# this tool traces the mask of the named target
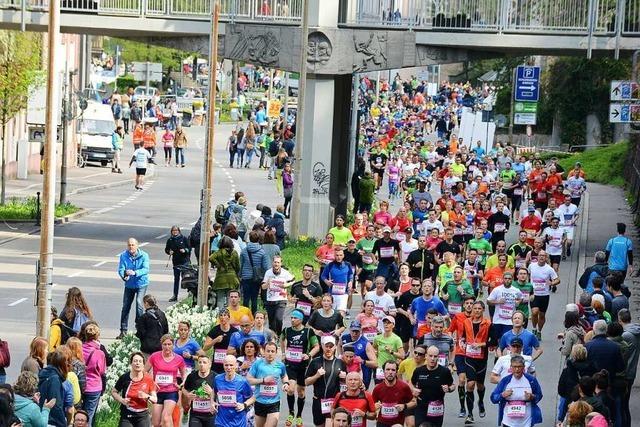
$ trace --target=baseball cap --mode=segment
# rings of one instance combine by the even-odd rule
[[[355,239],[352,238],[348,240],[347,243],[356,243]]]
[[[513,273],[509,271],[505,271],[503,274],[503,278],[504,277],[510,276],[509,277],[513,278]]]
[[[383,318],[383,322],[386,321],[387,321],[395,325],[396,321],[395,323],[395,318],[391,316],[386,316]]]
[[[350,330],[361,330],[361,326],[360,322],[356,321],[353,321],[350,325]]]
[[[331,344],[335,345],[336,344],[336,340],[334,336],[330,335],[332,336],[323,336],[321,340],[321,343],[323,346],[330,343]]]
[[[521,338],[515,337],[510,341],[510,346],[518,346],[522,347],[523,346],[523,342]]]
[[[389,226],[385,226],[383,229],[383,233],[391,233],[392,230],[391,229]]]

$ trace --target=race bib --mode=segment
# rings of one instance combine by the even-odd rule
[[[287,348],[285,356],[285,359],[290,362],[297,363],[301,362],[302,360],[303,348],[299,347],[292,346]]]
[[[211,410],[211,403],[210,399],[204,399],[196,397],[193,401],[192,403],[192,407],[194,411],[199,412],[210,412]]]
[[[398,232],[395,237],[399,242],[404,242],[406,239],[406,235],[404,233],[400,232]]]
[[[524,259],[519,259],[515,260],[515,266],[518,268],[525,267],[526,265],[526,260]]]
[[[332,288],[332,294],[335,295],[345,295],[346,291],[346,283],[333,283]]]
[[[511,319],[512,316],[515,309],[515,306],[510,304],[503,304],[498,307],[498,316],[503,319]]]
[[[268,300],[286,298],[287,293],[284,287],[284,281],[280,280],[271,280],[268,290],[267,297]]]
[[[392,419],[397,417],[399,415],[396,406],[396,404],[388,403],[382,403],[381,409],[380,410],[380,414],[382,418]]]
[[[448,310],[450,314],[456,314],[461,312],[461,307],[463,306],[459,303],[449,303],[448,306]]]
[[[443,353],[440,353],[438,356],[438,364],[443,367],[447,365],[447,355]]]
[[[173,376],[172,374],[166,373],[159,373],[155,375],[155,382],[159,385],[170,385],[174,383]]]
[[[380,256],[383,258],[390,258],[394,256],[394,248],[392,247],[384,247],[380,248]]]
[[[535,280],[533,281],[534,291],[534,295],[540,295],[538,296],[546,295],[548,291],[548,289],[547,285],[545,281]]]
[[[467,344],[466,347],[465,352],[466,356],[473,358],[480,358],[482,355],[482,348],[479,346],[472,344]]]
[[[500,232],[504,232],[506,228],[506,225],[503,223],[497,223],[494,225],[494,229],[496,233]]]
[[[278,392],[278,385],[276,384],[262,384],[260,387],[260,393],[262,396],[269,397],[273,397],[277,396]]]
[[[339,387],[340,392],[344,392],[347,390],[347,386],[346,383],[341,383],[340,382]]]
[[[532,229],[525,229],[525,230],[527,234],[527,238],[530,239],[534,239],[536,234],[536,231]]]
[[[442,401],[433,401],[428,403],[427,412],[427,416],[430,417],[442,417],[444,414],[444,402]]]
[[[363,417],[361,416],[352,416],[352,427],[361,427],[364,425],[363,422]]]
[[[372,255],[368,254],[366,254],[362,256],[363,263],[366,264],[371,264],[373,263],[373,259]]]
[[[230,407],[235,407],[237,402],[236,394],[236,390],[220,390],[217,394],[218,398],[218,402],[221,406]]]
[[[302,301],[298,301],[296,304],[296,309],[300,310],[305,316],[310,316],[312,308],[312,304],[307,302]]]
[[[384,371],[381,367],[377,367],[379,368],[376,368],[376,377],[374,377],[378,380],[384,380]]]
[[[373,312],[374,316],[379,319],[383,318],[386,314],[383,306],[375,306]]]
[[[326,399],[321,399],[320,403],[321,405],[321,413],[324,414],[330,414],[331,412],[334,400],[333,398],[324,398]]]
[[[547,195],[546,192],[539,192],[541,191],[537,192],[537,198],[540,200],[546,199]]]
[[[227,350],[225,349],[215,349],[214,352],[214,363],[217,364],[223,364],[225,358],[227,354]]]
[[[508,401],[505,408],[505,414],[510,418],[524,418],[526,415],[526,402],[522,401],[517,401]]]
[[[373,342],[373,341],[377,335],[377,330],[370,330],[370,329],[363,333],[363,334],[365,337],[369,342]]]

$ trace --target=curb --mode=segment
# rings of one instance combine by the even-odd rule
[[[94,185],[95,186],[84,187],[74,190],[68,193],[68,195],[74,195],[79,194],[105,189],[127,185],[132,183],[131,179],[125,179],[127,180],[122,180],[109,183]],[[155,176],[155,167],[151,172],[145,176],[148,178]]]
[[[85,216],[91,213],[92,212],[86,209],[82,208],[79,211],[72,214],[67,215],[63,217],[57,218],[54,220],[54,224],[57,225],[70,222],[71,221]]]
[[[590,197],[588,192],[584,192],[584,196],[582,212],[582,219],[580,229],[578,261],[575,281],[573,285],[574,289],[574,300],[577,295],[578,288],[577,284],[579,277],[585,269],[586,261],[586,250],[588,231],[588,225],[590,201]]]

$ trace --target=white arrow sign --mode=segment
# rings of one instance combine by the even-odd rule
[[[519,89],[531,90],[532,91],[537,88],[535,87],[537,86],[532,85],[530,86],[519,86]]]

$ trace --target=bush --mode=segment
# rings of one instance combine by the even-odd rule
[[[282,252],[283,266],[299,280],[302,280],[302,268],[305,263],[313,263],[313,261],[318,243],[315,239],[301,237],[300,240],[294,241],[288,241],[286,247]]]
[[[559,164],[567,171],[573,168],[576,162],[580,162],[585,172],[587,181],[622,187],[625,183],[624,176],[624,168],[628,157],[629,145],[628,141],[615,144],[578,153],[559,160]]]
[[[26,199],[14,198],[9,199],[9,201],[3,205],[0,205],[0,219],[5,220],[31,220],[36,219],[37,211],[37,202],[35,197],[31,197]],[[59,218],[74,213],[80,210],[80,208],[68,202],[64,204],[56,204],[54,217]]]
[[[135,78],[131,75],[124,75],[126,76],[118,77],[116,80],[116,88],[118,89],[119,93],[126,93],[127,89],[130,87],[135,87],[138,85],[138,81],[134,79]]]

